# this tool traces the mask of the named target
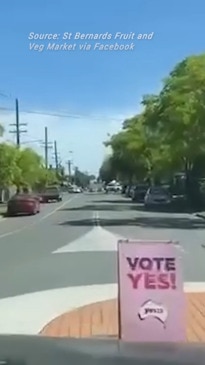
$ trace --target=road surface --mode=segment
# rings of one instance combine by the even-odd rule
[[[94,194],[87,193],[76,195],[65,195],[62,202],[45,205],[39,215],[27,217],[17,217],[0,220],[0,327],[9,332],[13,327],[5,323],[5,318],[13,313],[14,321],[18,319],[17,306],[21,307],[21,313],[45,306],[44,311],[48,311],[48,299],[45,305],[45,296],[51,301],[58,300],[62,310],[66,310],[67,301],[72,308],[77,305],[74,299],[78,297],[79,306],[81,299],[85,302],[106,297],[115,297],[117,277],[116,251],[118,238],[149,239],[171,239],[179,242],[179,246],[184,273],[184,282],[205,283],[205,221],[190,214],[147,212],[141,206],[134,204],[129,200],[118,195]],[[18,324],[22,327],[23,317]],[[53,309],[56,315],[60,309]],[[36,322],[38,319],[38,313],[36,313]]]

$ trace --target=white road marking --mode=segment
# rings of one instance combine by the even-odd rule
[[[99,226],[100,226],[100,218],[99,213],[100,212],[96,211],[96,225]]]
[[[111,233],[99,226],[95,226],[93,229],[86,234],[76,240],[73,241],[60,248],[53,252],[53,254],[57,254],[69,252],[96,252],[100,251],[102,252],[111,251],[116,252],[117,250],[117,243],[119,239],[123,239],[123,237],[116,235]]]
[[[51,216],[56,213],[56,212],[62,208],[67,204],[77,198],[77,196],[75,196],[69,199],[64,202],[59,206],[52,211],[47,214],[40,219],[39,222]]]
[[[118,248],[117,249],[118,244],[118,240],[127,240],[127,238],[110,232],[98,225],[95,225],[89,232],[74,241],[70,242],[56,250],[51,253],[58,254],[70,252],[76,253],[79,252],[104,252],[111,251],[116,252]],[[187,253],[183,247],[178,244],[176,246],[177,250],[178,250],[184,254]],[[96,213],[94,212],[92,217],[96,217]],[[140,240],[137,241],[141,242]]]
[[[76,198],[76,196],[69,199],[64,202],[59,206],[53,210],[36,221],[31,223],[29,223],[25,225],[20,228],[13,231],[8,232],[1,235],[0,234],[0,239],[5,237],[10,236],[16,233],[19,233],[26,229],[36,225],[43,221],[45,219],[46,219],[54,214],[63,207],[70,202]]]
[[[84,286],[64,288],[43,291],[6,298],[0,300],[0,334],[38,334],[49,322],[62,314],[80,307],[94,303],[117,298],[118,292],[118,288],[116,283],[108,284]],[[205,283],[196,283],[188,282],[184,284],[184,291],[187,292],[196,293],[205,292]]]
[[[92,217],[93,223],[95,226],[99,226],[100,224],[99,217],[99,213],[97,211],[93,211],[93,213]]]
[[[16,233],[18,233],[31,226],[33,225],[31,223],[30,225],[26,225],[20,228],[13,231],[8,232],[0,235],[0,239],[5,237],[10,236]]]

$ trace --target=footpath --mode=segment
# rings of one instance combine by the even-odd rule
[[[196,213],[196,216],[200,218],[205,219],[205,211],[198,213]]]

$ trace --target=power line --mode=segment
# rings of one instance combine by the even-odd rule
[[[19,123],[19,106],[18,99],[16,99],[15,102],[16,118],[16,123],[12,124],[10,124],[10,126],[14,126],[16,128],[13,130],[9,131],[9,133],[13,133],[16,134],[16,143],[17,147],[20,147],[20,135],[23,133],[27,133],[27,130],[24,130],[20,129],[20,127],[25,126],[27,126],[27,123]]]
[[[127,118],[124,117],[120,118],[115,118],[103,116],[95,116],[87,114],[78,114],[80,115],[72,114],[66,114],[52,113],[48,113],[37,111],[31,111],[25,110],[21,112],[27,114],[33,114],[49,116],[57,117],[62,118],[73,118],[75,119],[88,118],[92,120],[101,120],[103,119],[117,121],[122,121]],[[13,111],[13,109],[12,108],[0,107],[0,110],[5,111]]]

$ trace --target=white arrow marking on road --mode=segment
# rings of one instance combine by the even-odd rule
[[[99,251],[103,252],[104,251],[112,251],[116,252],[117,250],[117,243],[119,239],[124,239],[123,237],[113,234],[107,231],[99,226],[96,226],[90,231],[86,234],[78,239],[60,248],[53,252],[51,253],[56,254],[70,252],[85,252],[90,251],[94,252]]]
[[[80,252],[104,252],[111,251],[116,252],[117,250],[118,240],[123,240],[127,238],[109,232],[101,227],[97,225],[93,229],[83,236],[52,252],[52,254],[59,254],[71,252],[75,253]],[[175,245],[180,252],[186,253],[183,247],[179,245]]]

